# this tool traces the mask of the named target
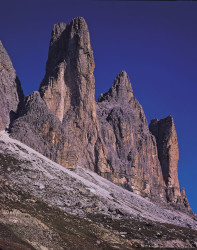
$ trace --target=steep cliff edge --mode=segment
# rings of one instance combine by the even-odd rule
[[[47,107],[43,100],[40,96],[39,92],[36,91],[24,98],[24,102],[20,102],[18,112],[17,114],[18,118],[12,123],[10,132],[13,138],[16,138],[39,152],[44,155],[55,161],[58,161],[57,156],[58,151],[63,149],[64,144],[64,134],[62,130],[61,122],[59,120]]]
[[[9,126],[10,122],[14,117],[19,101],[23,99],[24,96],[22,91],[20,82],[16,74],[15,70],[9,57],[1,41],[0,42],[0,108],[0,130],[3,130]]]
[[[62,123],[65,135],[69,142],[70,147],[78,159],[78,164],[94,169],[94,146],[97,136],[97,126],[95,102],[95,81],[93,73],[95,67],[92,49],[91,49],[89,33],[87,25],[84,19],[79,17],[72,20],[70,24],[59,23],[54,26],[52,33],[49,50],[48,60],[46,66],[46,74],[40,86],[40,93],[47,106],[59,119]]]
[[[106,161],[109,165],[108,172],[103,168],[101,164],[98,167],[98,173],[110,179],[114,182],[123,186],[145,197],[158,201],[160,200],[165,201],[165,185],[163,178],[159,160],[158,159],[156,143],[155,139],[149,131],[145,115],[141,106],[133,94],[131,83],[126,72],[122,71],[116,78],[112,87],[108,92],[100,96],[97,103],[97,110],[98,118],[101,130],[102,139],[107,152]],[[101,159],[100,155],[98,155],[99,162]]]
[[[184,189],[179,189],[178,171],[179,151],[177,135],[174,122],[172,116],[169,116],[161,120],[155,119],[151,120],[149,127],[150,130],[155,137],[157,142],[158,155],[161,165],[164,180],[166,184],[166,189],[167,201],[178,204],[184,204],[189,210],[190,208],[189,204],[185,195]]]
[[[11,125],[10,130],[11,136],[21,141],[56,162],[67,168],[73,168],[77,165],[90,169],[109,180],[150,200],[163,204],[170,203],[185,211],[190,210],[184,191],[179,189],[177,169],[178,157],[178,147],[175,127],[167,122],[162,123],[162,133],[157,127],[157,121],[151,124],[149,129],[143,109],[133,94],[131,83],[125,71],[120,72],[114,81],[113,85],[107,93],[101,95],[96,104],[95,97],[94,61],[87,24],[83,18],[74,18],[70,24],[60,23],[54,25],[51,38],[45,76],[40,86],[39,92],[35,92],[28,96],[20,103],[15,121]],[[167,135],[166,143],[162,144],[163,133]]]

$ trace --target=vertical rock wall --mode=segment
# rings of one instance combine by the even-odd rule
[[[102,176],[148,199],[161,203],[169,202],[190,209],[183,188],[180,193],[177,168],[179,154],[176,132],[173,120],[170,116],[160,121],[156,120],[152,121],[149,129],[143,109],[133,94],[131,83],[125,70],[119,73],[109,91],[101,95],[96,103],[95,98],[94,59],[87,25],[83,18],[74,18],[70,24],[60,23],[54,25],[51,38],[45,76],[40,86],[39,92],[35,92],[27,97],[20,103],[17,118],[11,125],[11,135],[55,161],[66,167],[73,167],[77,164],[93,170]]]
[[[62,123],[65,135],[72,149],[78,160],[78,164],[88,167],[94,170],[94,146],[97,136],[97,125],[95,101],[95,81],[93,73],[95,67],[94,62],[93,53],[91,48],[89,32],[86,22],[83,18],[79,17],[72,20],[70,24],[59,23],[54,26],[50,43],[48,59],[46,66],[46,74],[40,88],[40,93],[47,106],[59,119]]]
[[[185,198],[185,194],[183,189],[181,192],[179,186],[178,171],[179,151],[177,135],[174,122],[172,115],[160,120],[155,119],[151,120],[149,128],[152,133],[155,137],[157,142],[158,154],[162,169],[163,177],[166,184],[166,189],[167,201],[175,203],[182,203]],[[185,201],[185,206],[188,207],[187,201]]]
[[[13,67],[12,63],[1,41],[0,42],[0,130],[3,130],[9,126],[10,122],[14,117],[19,101],[23,99],[23,93],[21,87],[20,82]]]
[[[106,153],[104,158],[106,162],[100,162],[103,157],[103,153],[98,150],[98,173],[114,182],[127,188],[138,194],[156,201],[163,201],[166,199],[165,194],[165,185],[162,174],[160,163],[158,159],[156,143],[155,139],[149,131],[148,126],[143,109],[133,94],[131,83],[126,72],[122,71],[117,76],[111,89],[106,93],[100,96],[97,103],[97,113],[101,132],[101,136]]]

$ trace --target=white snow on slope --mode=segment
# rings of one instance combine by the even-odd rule
[[[20,142],[9,137],[9,135],[5,132],[0,132],[0,153],[11,159],[11,158],[19,160],[17,164],[11,161],[5,175],[0,174],[0,178],[6,178],[14,183],[23,190],[38,198],[40,198],[49,204],[56,206],[65,211],[85,217],[87,212],[96,213],[100,213],[112,216],[113,218],[132,217],[138,217],[138,219],[149,219],[155,221],[183,226],[188,226],[197,230],[197,221],[196,221],[188,215],[174,210],[170,210],[159,206],[135,194],[120,187],[101,177],[95,173],[82,167],[78,166],[75,172],[69,170],[50,160],[39,153]],[[1,173],[3,169],[0,162],[0,167]]]

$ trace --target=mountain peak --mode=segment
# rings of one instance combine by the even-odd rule
[[[82,17],[76,17],[72,19],[71,23],[79,24],[86,25],[87,25],[87,24],[84,18]]]
[[[123,90],[121,89],[127,90],[127,92],[133,93],[133,92],[130,80],[128,74],[127,75],[126,71],[121,71],[117,76],[114,81],[114,82],[113,86],[117,88],[117,90],[121,90],[119,89]]]
[[[54,24],[52,32],[50,46],[52,46],[54,42],[56,42],[61,37],[63,32],[67,29],[67,31],[73,29],[75,31],[73,32],[78,32],[82,30],[84,30],[88,32],[88,27],[86,22],[84,18],[82,17],[77,17],[73,19],[72,19],[70,23],[69,24],[63,23],[65,22],[60,22],[56,24]],[[64,43],[67,38],[65,37],[62,40]],[[67,35],[69,33],[68,31]]]
[[[87,95],[85,98],[91,99],[94,103],[94,88],[95,90],[93,73],[94,69],[94,62],[93,53],[91,48],[88,27],[83,17],[76,17],[69,24],[61,23],[55,24],[53,28],[50,44],[47,64],[46,65],[46,74],[40,86],[40,92],[49,109],[62,121],[67,111],[85,103],[92,108],[93,104],[89,104],[89,102],[81,102],[82,96]],[[89,107],[84,109],[89,109]]]
[[[103,94],[101,94],[98,100],[98,102],[100,102],[106,100],[111,101],[109,100],[116,101],[128,101],[128,103],[133,96],[133,92],[130,80],[128,74],[124,70],[120,72],[115,79],[113,84],[109,91],[107,93]]]
[[[180,210],[189,211],[189,207],[179,188],[177,166],[179,153],[176,132],[172,116],[159,121],[155,119],[156,140],[149,130],[146,118],[142,107],[133,94],[131,83],[126,71],[121,71],[116,77],[111,88],[106,94],[102,94],[96,105],[95,97],[94,60],[87,24],[83,18],[77,17],[68,24],[64,23],[58,23],[53,27],[45,76],[41,84],[39,93],[35,92],[26,98],[18,110],[16,118],[9,127],[12,135],[48,157],[66,167],[77,165],[89,168],[104,177],[150,200],[163,203],[170,202],[176,206],[180,206]],[[2,72],[7,73],[3,67]],[[3,84],[8,83],[7,79]]]
[[[155,119],[151,120],[150,127],[149,125],[150,130],[155,137],[157,142],[158,154],[160,160],[163,173],[166,184],[169,187],[173,186],[179,189],[178,173],[178,169],[177,169],[179,157],[179,152],[177,136],[173,118],[171,115],[170,115],[165,118],[159,120]]]

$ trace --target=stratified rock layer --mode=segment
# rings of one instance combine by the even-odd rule
[[[0,130],[3,130],[9,126],[10,122],[13,118],[18,106],[19,100],[22,100],[23,96],[23,93],[21,87],[20,82],[13,67],[12,63],[1,41],[0,42]]]

